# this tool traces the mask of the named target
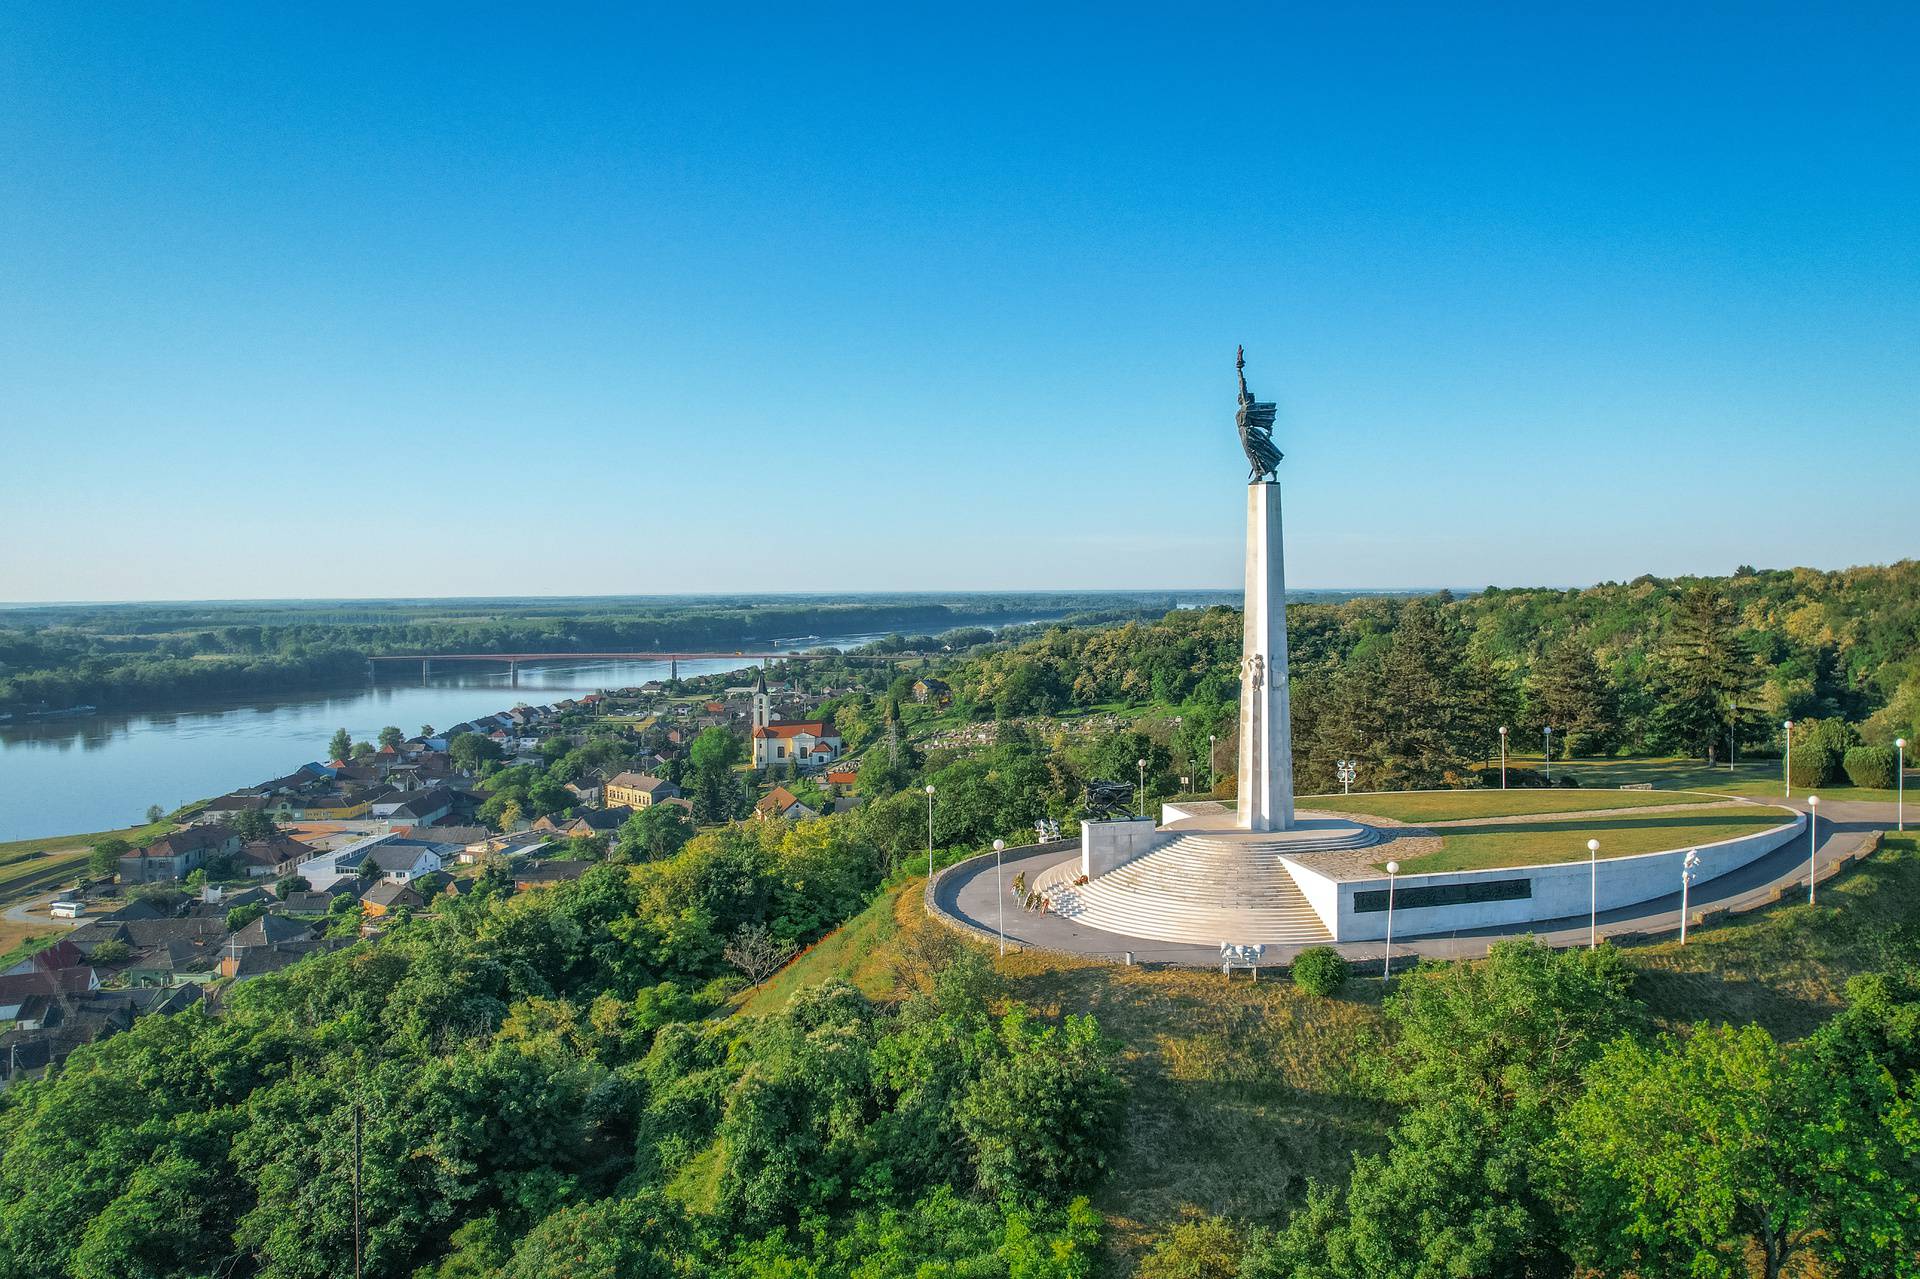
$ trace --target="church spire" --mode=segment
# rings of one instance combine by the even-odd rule
[[[771,701],[763,668],[756,668],[756,677],[751,690],[752,714],[752,728],[759,729],[769,727],[771,720]]]

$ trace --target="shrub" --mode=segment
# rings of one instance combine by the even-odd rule
[[[1175,1225],[1155,1246],[1136,1271],[1136,1279],[1233,1279],[1241,1273],[1241,1244],[1230,1224],[1220,1217],[1202,1217]]]
[[[228,932],[238,932],[265,914],[266,906],[262,903],[257,902],[231,908],[224,917]]]
[[[1845,773],[1853,785],[1864,788],[1889,789],[1895,787],[1898,762],[1895,749],[1888,746],[1856,746],[1846,752],[1843,759]]]
[[[1787,771],[1790,784],[1805,791],[1827,785],[1840,773],[1841,755],[1825,742],[1814,741],[1805,744],[1795,741],[1789,758]]]
[[[1295,959],[1292,966],[1292,975],[1295,985],[1304,992],[1318,996],[1329,996],[1339,990],[1347,981],[1349,974],[1349,963],[1333,948],[1326,946],[1314,946],[1302,951]]]
[[[1857,731],[1843,719],[1830,717],[1825,719],[1809,718],[1794,722],[1792,730],[1792,750],[1788,766],[1788,778],[1794,786],[1805,788],[1838,784],[1844,775],[1842,767],[1846,751],[1858,743]]]

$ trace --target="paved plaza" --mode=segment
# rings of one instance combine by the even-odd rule
[[[937,917],[990,940],[997,939],[1002,918],[1008,946],[1123,961],[1130,952],[1135,962],[1211,968],[1220,964],[1218,945],[1183,944],[1128,936],[1026,909],[996,890],[995,858],[989,853],[946,868],[930,885],[928,896]],[[1787,900],[1804,900],[1809,865],[1808,840],[1803,836],[1726,875],[1693,885],[1688,904],[1696,921],[1703,913],[1752,910],[1787,892]],[[1394,938],[1395,963],[1418,956],[1449,959],[1481,956],[1492,942],[1528,934],[1557,947],[1587,942],[1590,918],[1584,915],[1529,924]],[[1894,804],[1824,800],[1820,806],[1816,867],[1823,878],[1871,843],[1876,833],[1894,829]],[[1598,930],[1603,939],[1674,933],[1679,927],[1680,892],[1677,882],[1673,894],[1599,914]],[[1078,857],[1077,844],[1060,844],[1007,850],[1001,862],[1000,883],[1008,886],[1021,871],[1033,883],[1047,870]],[[1380,963],[1386,953],[1380,941],[1333,943],[1350,961]],[[1263,963],[1283,966],[1306,945],[1268,945]],[[1805,813],[1804,800],[1775,801]]]

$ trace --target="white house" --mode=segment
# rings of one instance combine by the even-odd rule
[[[362,866],[370,861],[379,870],[381,878],[400,883],[440,869],[448,857],[458,854],[458,846],[389,833],[365,838],[319,854],[300,863],[296,871],[316,891],[324,891],[341,880],[360,877]]]

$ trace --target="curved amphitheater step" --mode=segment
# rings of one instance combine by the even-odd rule
[[[1062,918],[1125,936],[1205,945],[1267,943],[1290,944],[1330,941],[1331,935],[1271,846],[1257,839],[1186,834],[1084,885],[1073,885],[1080,867],[1077,857],[1038,875],[1034,887],[1049,899],[1051,910]],[[1286,851],[1295,852],[1298,844],[1289,842]]]

